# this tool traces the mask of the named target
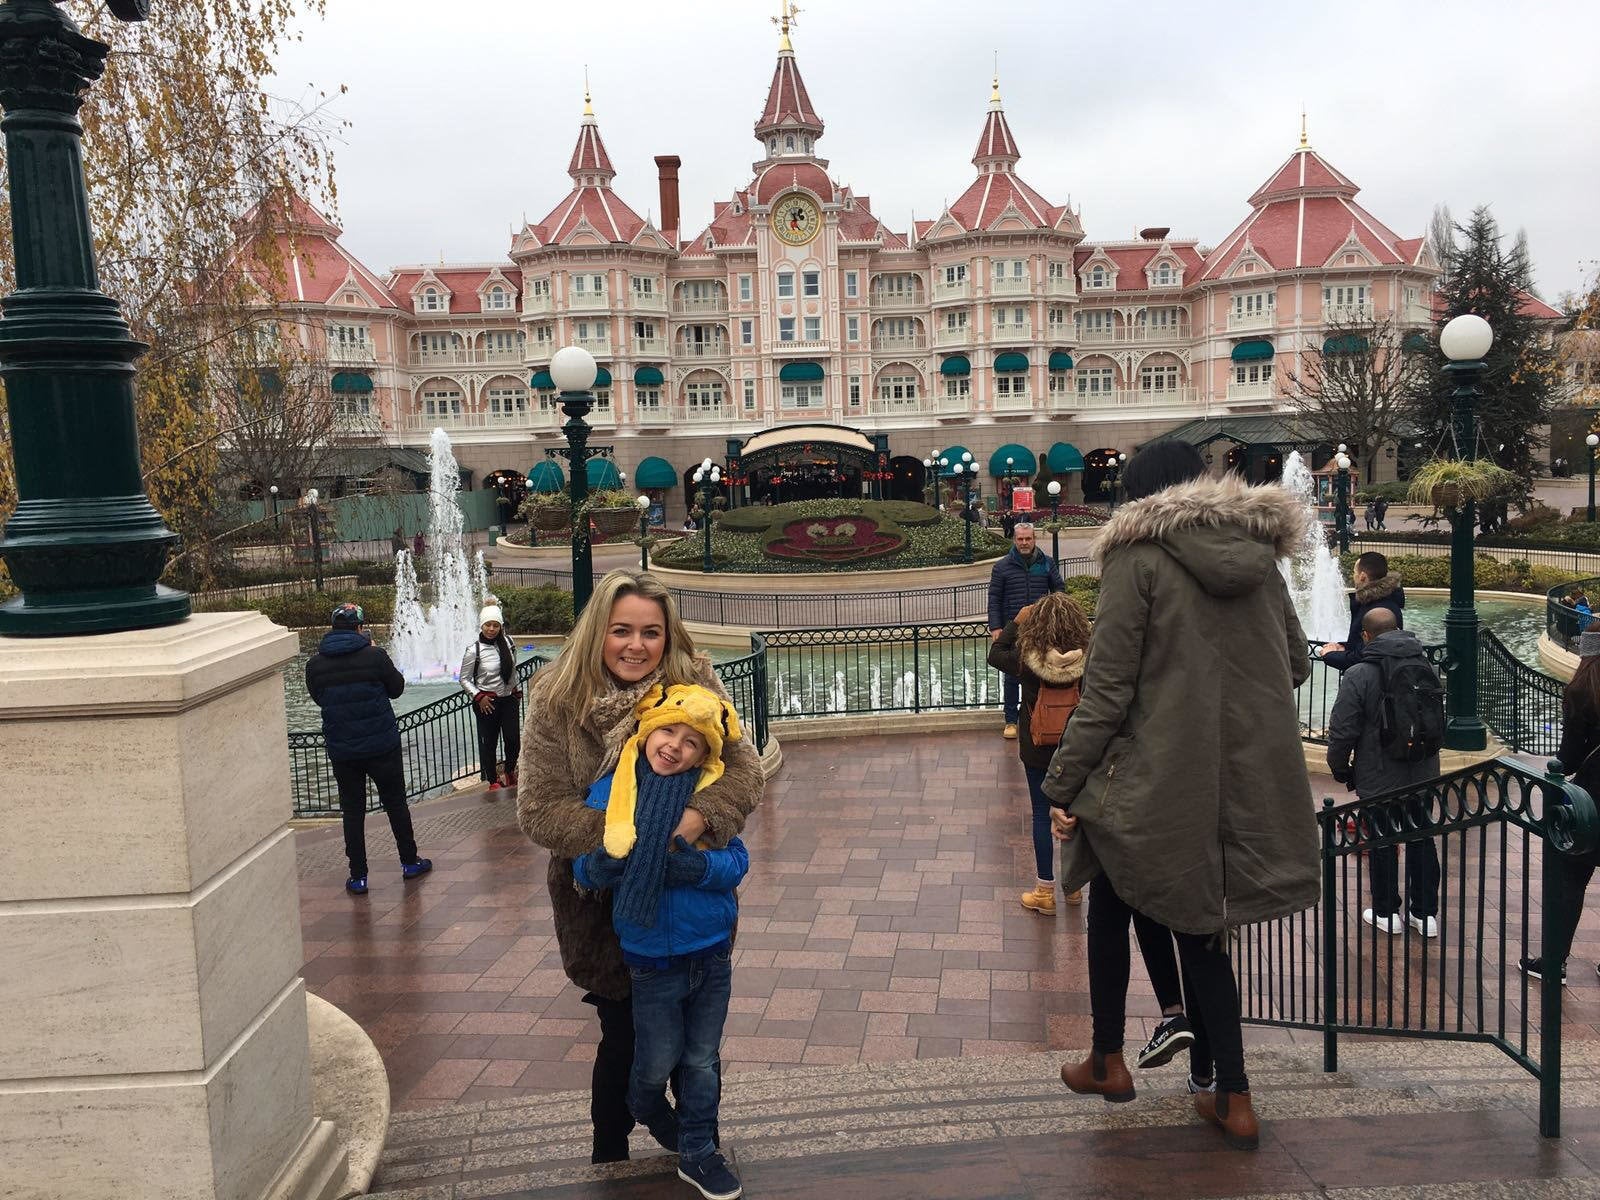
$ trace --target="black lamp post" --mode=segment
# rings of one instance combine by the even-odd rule
[[[1052,479],[1047,485],[1047,491],[1049,495],[1052,513],[1052,557],[1055,561],[1059,570],[1060,559],[1059,548],[1059,515],[1061,488],[1061,481]]]
[[[271,484],[269,489],[275,533],[281,542],[281,530],[278,505],[279,489],[276,484]]]
[[[587,463],[590,458],[609,455],[611,447],[589,447],[588,442],[590,427],[584,418],[592,409],[594,398],[591,390],[597,376],[597,365],[588,351],[579,346],[567,346],[557,351],[551,358],[550,373],[560,392],[559,402],[568,419],[563,426],[568,446],[546,449],[547,456],[565,458],[569,465],[569,495],[572,514],[571,543],[572,581],[574,616],[581,615],[593,591],[592,554],[586,508],[588,492]]]
[[[963,490],[963,511],[962,515],[965,526],[964,535],[964,560],[968,565],[973,561],[972,540],[973,515],[972,510],[972,483],[975,469],[970,452],[963,453],[961,461],[955,464],[952,469]]]
[[[648,534],[649,511],[651,502],[648,495],[640,494],[636,501],[640,511],[640,537],[641,571],[649,571],[649,548],[647,542]]]
[[[1012,477],[1015,460],[1013,456],[1008,456],[1005,461],[1004,481],[1005,485],[1005,508],[1011,511],[1015,510],[1014,498],[1014,486],[1012,482]]]
[[[693,479],[699,491],[703,526],[703,558],[702,569],[705,574],[713,571],[711,532],[713,501],[720,489],[721,476],[720,467],[714,464],[707,457],[695,472]]]
[[[1337,538],[1341,555],[1349,550],[1351,516],[1349,498],[1351,461],[1346,452],[1346,446],[1340,443],[1335,459],[1337,470],[1335,482],[1336,488],[1336,510],[1335,514]]]
[[[1596,447],[1600,445],[1600,436],[1590,432],[1585,439],[1588,452],[1588,471],[1589,479],[1587,513],[1587,519],[1588,523],[1594,523],[1596,519],[1595,483],[1596,479]]]
[[[0,103],[9,179],[16,285],[0,320],[0,373],[5,381],[18,503],[0,538],[0,553],[22,594],[0,607],[0,635],[62,635],[117,631],[178,623],[191,613],[188,595],[157,583],[176,537],[150,503],[142,479],[135,414],[135,362],[147,348],[132,337],[115,301],[99,290],[82,159],[79,112],[83,94],[102,74],[109,46],[84,36],[61,8],[46,0],[9,0],[0,6]],[[114,0],[110,10],[123,21],[143,19],[144,0]]]
[[[1110,494],[1109,503],[1109,512],[1114,513],[1117,500],[1117,494],[1120,484],[1120,473],[1127,460],[1126,453],[1119,453],[1110,465],[1112,473],[1108,482]]]
[[[312,488],[306,494],[302,502],[307,510],[311,539],[315,590],[319,592],[324,591],[320,529],[319,522],[320,514],[318,489]]]
[[[1478,617],[1475,609],[1474,502],[1463,496],[1451,514],[1452,532],[1450,602],[1444,622],[1449,666],[1447,681],[1450,714],[1445,733],[1444,746],[1458,750],[1481,750],[1487,746],[1487,732],[1478,715],[1477,698],[1478,653]],[[1480,317],[1468,314],[1451,319],[1440,333],[1440,349],[1450,361],[1445,369],[1455,378],[1452,396],[1454,441],[1458,455],[1467,462],[1476,458],[1476,428],[1474,406],[1478,393],[1478,378],[1494,336],[1488,323]]]

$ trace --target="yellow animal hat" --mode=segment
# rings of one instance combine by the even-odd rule
[[[644,741],[654,730],[677,724],[690,725],[707,740],[707,755],[701,766],[696,793],[717,781],[723,774],[722,750],[725,743],[742,738],[740,722],[733,706],[708,689],[697,685],[672,685],[663,690],[658,683],[645,694],[634,711],[639,725],[622,749],[614,775],[605,818],[604,849],[614,858],[626,857],[636,841],[637,765]]]

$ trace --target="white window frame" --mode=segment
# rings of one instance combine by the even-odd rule
[[[803,340],[807,342],[818,342],[822,340],[821,325],[821,317],[807,316],[803,318]]]
[[[1075,371],[1077,392],[1080,396],[1110,394],[1115,391],[1115,368],[1108,366],[1097,366],[1085,368],[1080,366]]]
[[[954,286],[965,283],[967,279],[967,264],[951,264],[944,268],[946,286]]]
[[[953,400],[970,400],[970,391],[971,385],[970,376],[945,377],[944,386],[946,399]]]
[[[802,292],[803,298],[818,298],[821,294],[821,271],[805,271],[801,273]]]
[[[1139,387],[1142,394],[1160,394],[1175,393],[1181,388],[1180,369],[1177,364],[1153,364],[1141,366],[1139,370]]]
[[[433,287],[429,287],[424,289],[419,298],[419,311],[434,312],[444,310],[443,296],[439,290]]]
[[[860,317],[855,315],[851,315],[846,317],[846,341],[852,343],[856,343],[860,341]]]
[[[458,387],[422,392],[421,397],[424,415],[431,417],[459,417],[463,412],[464,395]]]
[[[859,298],[859,273],[853,270],[845,272],[844,281],[844,296],[849,299]]]
[[[1234,293],[1232,298],[1233,304],[1232,313],[1235,318],[1259,318],[1275,314],[1275,289],[1270,290],[1241,293]]]
[[[825,404],[823,383],[819,381],[810,382],[788,382],[780,384],[780,402],[783,408],[812,410],[823,408]]]
[[[795,274],[791,271],[779,271],[776,276],[777,282],[776,296],[780,299],[793,299],[795,295]]]
[[[508,289],[497,284],[487,290],[484,294],[484,311],[503,311],[511,309],[510,294]]]
[[[740,320],[740,345],[745,346],[753,346],[755,342],[754,333],[754,318],[745,318]]]
[[[779,342],[784,343],[793,343],[796,339],[796,330],[795,317],[780,317],[778,321],[779,333]]]
[[[861,402],[861,376],[852,374],[848,379],[848,402],[853,407],[858,407]]]
[[[1024,398],[1028,397],[1028,372],[997,372],[994,377],[996,397]]]
[[[741,303],[750,303],[753,298],[753,277],[749,274],[740,274],[738,278],[738,295]]]
[[[756,390],[755,379],[743,379],[743,407],[746,412],[753,412],[756,408]]]
[[[662,408],[661,388],[654,386],[635,386],[635,412],[658,414]]]
[[[918,381],[916,375],[884,375],[879,377],[877,389],[879,399],[891,401],[914,401],[918,399]]]
[[[723,402],[723,383],[719,380],[695,380],[685,384],[685,398],[687,407],[692,411],[716,411],[721,409]]]
[[[508,416],[527,413],[528,394],[526,389],[521,387],[485,388],[485,410],[493,414],[502,414]]]

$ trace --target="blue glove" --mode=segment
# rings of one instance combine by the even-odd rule
[[[703,882],[709,870],[709,862],[706,853],[690,845],[681,835],[675,839],[674,849],[667,855],[666,882],[668,886],[696,886]]]
[[[623,876],[626,866],[626,859],[614,858],[607,853],[603,845],[583,856],[584,871],[591,885],[596,890],[608,890],[614,888]]]

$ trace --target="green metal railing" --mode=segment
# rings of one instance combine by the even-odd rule
[[[406,795],[412,801],[440,791],[479,772],[476,720],[468,693],[459,691],[397,717],[405,763]],[[339,815],[340,810],[336,783],[327,756],[321,729],[288,733],[294,813],[301,818]],[[758,635],[748,655],[714,665],[715,671],[728,692],[748,738],[760,753],[768,741],[766,650]],[[527,687],[535,672],[549,660],[537,655],[518,664],[517,676],[523,692],[518,721],[525,717]],[[380,808],[375,791],[368,783],[368,811]]]
[[[1513,752],[1552,756],[1558,751],[1561,736],[1563,681],[1540,671],[1519,660],[1491,630],[1480,627],[1478,677],[1479,717]]]
[[[1547,634],[1558,646],[1576,652],[1578,635],[1589,625],[1589,621],[1566,597],[1594,592],[1590,602],[1600,601],[1600,577],[1592,577],[1553,587],[1546,592]]]
[[[1001,701],[1001,675],[986,663],[990,637],[985,619],[925,624],[884,625],[839,629],[769,630],[760,635],[766,644],[769,708],[775,719],[994,707]]]
[[[1600,841],[1600,818],[1588,793],[1565,779],[1554,761],[1545,774],[1508,757],[1453,772],[1428,783],[1341,805],[1327,798],[1320,813],[1322,885],[1320,902],[1307,912],[1230,931],[1243,1018],[1248,1023],[1322,1031],[1325,1071],[1336,1071],[1338,1035],[1348,1033],[1487,1043],[1499,1048],[1540,1080],[1540,1128],[1545,1137],[1560,1136],[1561,985],[1548,977],[1540,989],[1537,1027],[1529,1017],[1530,980],[1518,970],[1518,958],[1542,954],[1552,943],[1554,915],[1574,898],[1564,896],[1557,855],[1587,853]],[[1372,906],[1370,859],[1424,839],[1436,839],[1440,870],[1436,939],[1426,938],[1408,922],[1396,936],[1363,922],[1362,911]],[[1398,866],[1403,915],[1428,906],[1431,898],[1412,895],[1404,866]],[[1537,943],[1531,937],[1535,904],[1541,912]]]

